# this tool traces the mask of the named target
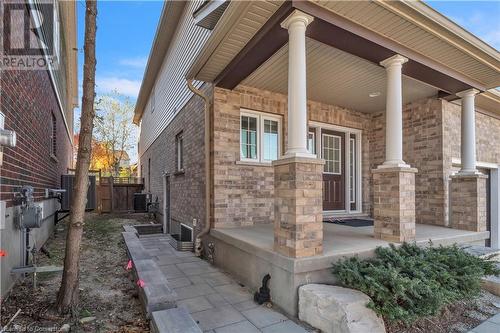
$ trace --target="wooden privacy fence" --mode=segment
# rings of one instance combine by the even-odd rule
[[[133,211],[134,193],[138,193],[142,191],[143,187],[143,179],[138,177],[100,177],[97,187],[98,209],[99,213],[124,212]]]

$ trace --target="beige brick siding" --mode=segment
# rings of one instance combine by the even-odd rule
[[[486,195],[485,197],[487,177],[482,175],[453,175],[450,181],[450,213],[450,226],[455,229],[466,230],[480,232],[487,230]]]
[[[280,147],[284,150],[287,134],[287,96],[280,94],[249,87],[239,86],[234,91],[216,88],[214,98],[214,226],[218,228],[249,225],[264,223],[272,223],[274,219],[273,199],[274,195],[274,171],[272,166],[258,165],[244,165],[239,163],[240,157],[239,139],[240,131],[240,108],[281,115],[282,119],[283,141]],[[363,205],[369,211],[370,204],[369,175],[369,149],[368,132],[370,124],[370,116],[363,113],[317,102],[309,101],[308,106],[310,120],[364,130],[362,137],[363,155],[363,186],[364,190]]]
[[[495,163],[500,164],[500,119],[476,111],[476,145],[477,161],[484,162]],[[443,100],[444,139],[446,143],[444,151],[446,158],[446,167],[449,167],[452,158],[460,158],[460,146],[461,112],[460,106]]]
[[[199,97],[194,95],[161,134],[145,152],[140,158],[142,172],[145,182],[145,190],[153,193],[153,200],[158,196],[160,203],[160,211],[163,211],[163,196],[164,172],[170,174],[171,186],[170,190],[171,206],[171,217],[173,224],[181,222],[188,225],[192,225],[193,218],[199,221],[195,229],[195,233],[200,230],[205,222],[205,208],[204,151],[204,101]],[[184,157],[184,174],[176,173],[175,146],[176,135],[182,131],[183,135]],[[148,159],[151,159],[151,175],[148,174]],[[210,88],[204,87],[205,92],[212,93]],[[157,220],[162,221],[162,214]]]
[[[448,178],[443,172],[443,136],[442,113],[442,100],[431,98],[407,104],[403,109],[403,157],[405,162],[418,169],[415,180],[416,223],[444,225],[446,216],[447,194],[444,188]],[[375,168],[385,160],[385,111],[373,114],[372,130],[370,136],[371,168]]]

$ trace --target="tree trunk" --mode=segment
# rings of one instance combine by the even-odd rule
[[[84,54],[83,85],[83,91],[81,115],[81,127],[79,135],[79,142],[76,166],[76,172],[70,214],[70,218],[67,235],[63,276],[57,299],[57,310],[61,313],[67,313],[75,308],[78,303],[80,246],[83,230],[85,210],[88,188],[88,172],[90,164],[93,123],[95,113],[94,109],[95,89],[95,72],[96,64],[95,51],[96,31],[97,1],[93,0],[86,0]]]

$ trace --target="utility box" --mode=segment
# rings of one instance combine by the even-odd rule
[[[0,230],[5,229],[6,225],[6,201],[0,201]]]
[[[62,192],[61,209],[63,211],[69,211],[72,199],[75,179],[75,175],[61,175],[61,187],[66,190],[63,194]],[[89,185],[88,189],[87,198],[86,211],[96,210],[96,177],[92,175],[89,178]]]

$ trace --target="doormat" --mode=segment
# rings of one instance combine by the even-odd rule
[[[322,222],[331,223],[342,225],[353,227],[362,227],[373,226],[374,224],[373,220],[365,219],[361,219],[357,218],[353,219],[343,219],[331,218],[327,218]]]

